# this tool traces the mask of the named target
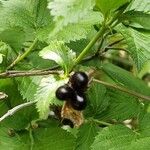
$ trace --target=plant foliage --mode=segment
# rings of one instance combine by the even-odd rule
[[[150,4],[149,0],[51,0],[0,0],[0,150],[50,150],[99,150],[128,150],[145,150],[149,149],[150,141],[150,41]],[[69,78],[76,71],[85,71],[89,77],[89,83],[87,89],[76,89],[79,95],[84,92],[88,106],[82,111],[76,111],[70,105],[70,98],[67,102],[59,101],[56,97],[55,93],[57,88],[65,84],[71,85]],[[63,118],[69,118],[74,125],[73,129],[67,125],[63,125]],[[25,104],[30,104],[25,107],[21,106]]]

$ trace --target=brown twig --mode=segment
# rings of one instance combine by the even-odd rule
[[[0,122],[7,118],[7,117],[11,116],[18,111],[23,108],[33,105],[35,102],[36,101],[32,101],[30,102],[24,103],[17,106],[9,110],[8,111],[8,112],[1,117],[0,118]]]
[[[3,73],[0,74],[0,78],[2,79],[3,78],[9,78],[16,77],[20,77],[27,76],[25,77],[30,76],[39,76],[43,75],[56,74],[58,75],[62,73],[61,71],[55,70],[36,70],[32,71],[7,71]]]
[[[116,89],[126,93],[134,96],[135,97],[148,101],[150,101],[150,97],[148,96],[143,95],[134,91],[132,91],[123,87],[122,87],[112,84],[99,80],[95,79],[93,79],[93,81],[104,85],[110,88]]]

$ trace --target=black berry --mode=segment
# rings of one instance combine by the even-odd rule
[[[68,119],[64,118],[66,119],[63,119],[62,124],[65,125],[69,125],[72,129],[74,126],[74,125],[72,121]]]
[[[72,98],[73,96],[74,98],[75,93],[73,89],[66,84],[66,85],[61,86],[57,89],[55,95],[56,93],[56,97],[60,100],[68,100]]]
[[[70,103],[73,109],[78,110],[80,111],[85,109],[87,104],[85,95],[83,94],[78,94],[78,93],[71,99]]]
[[[73,88],[74,89],[77,91],[81,91],[80,90],[84,91],[87,86],[88,82],[88,77],[86,73],[82,72],[76,72],[71,76],[70,81]]]

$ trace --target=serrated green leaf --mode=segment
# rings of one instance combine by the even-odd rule
[[[142,69],[143,65],[146,61],[150,59],[150,49],[149,51],[150,43],[150,36],[149,34],[145,34],[134,30],[130,28],[126,28],[122,26],[123,27],[118,28],[119,31],[123,36],[126,42],[126,43],[128,46],[127,50],[133,59],[135,64],[136,64],[138,71],[140,71]]]
[[[37,89],[39,86],[40,82],[42,78],[43,77],[22,77],[24,78],[20,78],[16,79],[18,83],[18,91],[19,89],[21,96],[22,94],[23,99],[27,100],[28,101],[33,101],[34,99],[34,94],[36,93]]]
[[[25,7],[27,6],[26,2],[28,1],[14,0],[11,0],[7,1],[2,1],[2,7],[3,7],[0,12],[0,28],[3,29],[3,28],[8,29],[9,27],[13,27],[16,26],[14,27],[20,26],[18,27],[32,28],[33,26],[33,20],[34,20],[32,16],[30,10],[29,12],[29,8]]]
[[[139,78],[135,77],[129,72],[123,69],[112,64],[108,63],[109,64],[104,64],[102,68],[103,71],[110,77],[115,81],[121,85],[122,85],[130,89],[131,90],[132,90],[145,95],[150,95],[150,90],[146,84],[141,80]]]
[[[129,150],[134,150],[132,149],[137,150],[145,150],[149,149],[150,141],[150,137],[146,137],[138,139],[129,146],[126,148]]]
[[[29,29],[29,28],[33,28],[33,30],[35,26],[38,27],[44,26],[48,24],[50,19],[51,18],[49,14],[48,9],[46,9],[47,5],[47,0],[34,0],[30,1],[26,0],[22,1],[23,0],[10,0],[6,1],[2,1],[2,5],[3,9],[1,9],[0,19],[5,19],[1,23],[3,26],[5,23],[6,27],[17,27],[17,26]]]
[[[105,128],[101,131],[99,133],[96,137],[94,143],[92,145],[92,150],[99,150],[97,149],[106,150],[110,149],[115,150],[126,150],[128,145],[132,142],[131,141],[135,140],[135,134],[128,128],[124,126],[120,125],[115,125],[117,126],[112,126]]]
[[[86,46],[90,41],[87,39],[80,39],[82,40],[72,41],[69,43],[67,43],[67,46],[74,51],[79,55]]]
[[[109,13],[114,11],[118,9],[120,7],[128,2],[130,2],[130,0],[96,0],[96,5],[98,9],[102,12],[104,16],[108,15]]]
[[[133,0],[129,8],[127,9],[132,10],[141,11],[145,12],[149,12],[150,10],[150,4],[149,0]]]
[[[66,26],[64,26],[61,30],[57,31],[58,27],[55,27],[55,28],[51,34],[50,32],[49,39],[49,40],[53,39],[62,40],[68,43],[71,41],[77,41],[75,40],[85,39],[90,31],[95,28],[91,27],[95,24],[100,23],[102,17],[101,16],[98,12],[90,12],[85,16],[84,17],[84,18],[77,23],[71,23]],[[56,32],[55,30],[56,28]]]
[[[90,86],[90,88],[88,92],[87,91],[87,95],[89,102],[89,103],[85,112],[86,115],[94,117],[98,116],[108,107],[109,103],[109,99],[110,99],[108,95],[107,96],[107,91],[105,87],[104,86],[97,83],[92,83]]]
[[[99,119],[104,120],[110,120],[114,119],[118,121],[124,121],[124,120],[133,118],[138,116],[140,112],[140,108],[141,108],[140,102],[136,101],[138,100],[132,96],[131,96],[119,91],[109,89],[108,91],[107,89],[107,95],[108,95],[110,99],[109,101],[109,105],[106,110],[102,112],[99,116]]]
[[[75,138],[71,134],[64,130],[59,127],[58,126],[58,122],[50,121],[49,123],[48,121],[48,126],[44,128],[39,128],[33,131],[34,139],[34,143],[33,150],[50,150],[48,149],[55,150],[72,150],[74,147],[75,142]]]
[[[25,35],[26,39],[24,40],[32,40],[37,37],[38,39],[38,31],[41,30],[41,31],[46,29],[44,28],[47,28],[47,26],[51,25],[52,21],[52,18],[47,8],[47,0],[34,0],[30,1],[26,0],[22,1],[23,0],[10,0],[6,1],[2,1],[2,8],[0,11],[0,31],[6,32],[4,31],[7,30],[11,30],[15,28],[17,29],[16,33],[18,33],[19,29],[18,31],[17,28],[22,30],[22,32],[25,32]],[[13,38],[15,37],[9,37],[9,39],[13,40],[16,42],[18,41]],[[39,40],[41,40],[40,37]]]
[[[40,83],[39,88],[38,88],[34,98],[37,102],[37,104],[36,104],[40,117],[40,118],[45,119],[48,117],[49,109],[49,105],[59,105],[63,104],[55,97],[55,92],[59,86],[63,85],[65,82],[66,84],[68,79],[59,80],[61,79],[56,79],[55,76],[51,75],[53,76],[43,78]]]
[[[75,53],[66,46],[65,45],[62,41],[53,41],[49,44],[50,45],[46,47],[42,50],[41,50],[39,54],[42,58],[52,60],[54,61],[62,67],[66,75],[67,74],[68,74],[70,70],[71,68],[72,70],[73,62],[74,60],[76,55],[75,54]]]
[[[62,1],[54,0],[51,3],[50,1],[48,7],[51,11],[52,16],[54,16],[54,19],[57,23],[59,19],[60,20],[61,20],[62,27],[63,26],[65,26],[69,24],[70,23],[74,23],[78,22],[81,18],[83,19],[86,14],[91,10],[92,10],[93,6],[94,6],[95,2],[94,0],[87,0],[89,1],[84,0],[80,1],[81,0],[74,0],[66,1],[60,0]]]
[[[49,8],[51,9],[51,13],[54,17],[55,24],[54,27],[53,31],[49,34],[49,41],[53,39],[62,40],[69,43],[70,41],[74,41],[79,40],[83,38],[86,38],[87,34],[91,31],[93,25],[97,23],[101,23],[103,19],[102,14],[101,16],[100,12],[94,12],[92,9],[95,3],[94,0],[89,0],[88,2],[84,0],[81,3],[81,0],[78,4],[78,2],[74,0],[68,1],[59,1],[59,4],[58,2],[54,0],[54,1],[49,3]],[[60,10],[61,8],[61,12]]]
[[[148,149],[150,142],[150,137],[144,136],[140,136],[141,132],[139,129],[139,133],[135,132],[128,128],[124,126],[120,125],[115,125],[117,126],[112,126],[105,128],[101,131],[99,133],[96,137],[94,143],[92,145],[92,150],[98,150],[96,149],[106,150],[110,149],[115,150],[128,150],[126,149],[133,150],[131,149],[140,150],[144,150]]]
[[[88,123],[84,124],[82,127],[81,126],[77,135],[76,145],[75,146],[75,150],[90,150],[90,147],[94,140],[94,138],[97,134],[100,129],[96,124],[92,123]]]
[[[47,59],[43,59],[43,58],[39,56],[39,51],[37,51],[35,52],[30,54],[28,57],[30,60],[31,65],[32,63],[32,67],[31,70],[32,68],[39,69],[44,68],[42,69],[52,68],[57,65],[56,64],[54,61],[50,61]],[[40,50],[44,48],[45,46],[46,45],[42,46],[43,47],[39,48]]]
[[[150,14],[147,14],[143,12],[139,11],[128,11],[121,16],[121,20],[126,24],[132,27],[146,29],[146,30],[150,30],[150,25],[149,27],[150,21]]]

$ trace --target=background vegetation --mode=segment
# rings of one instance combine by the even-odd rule
[[[0,117],[0,150],[73,150],[107,150],[111,149],[118,150],[145,150],[149,149],[150,141],[150,88],[148,87],[150,70],[150,0],[47,0],[0,0]],[[56,89],[61,85],[68,82],[69,74],[76,70],[84,71],[90,74],[91,80],[86,94],[88,101],[88,105],[83,112],[84,118],[84,123],[80,126],[75,123],[76,127],[72,128],[62,125],[60,115],[60,109],[63,104],[55,96]],[[80,115],[77,119],[83,119]]]

